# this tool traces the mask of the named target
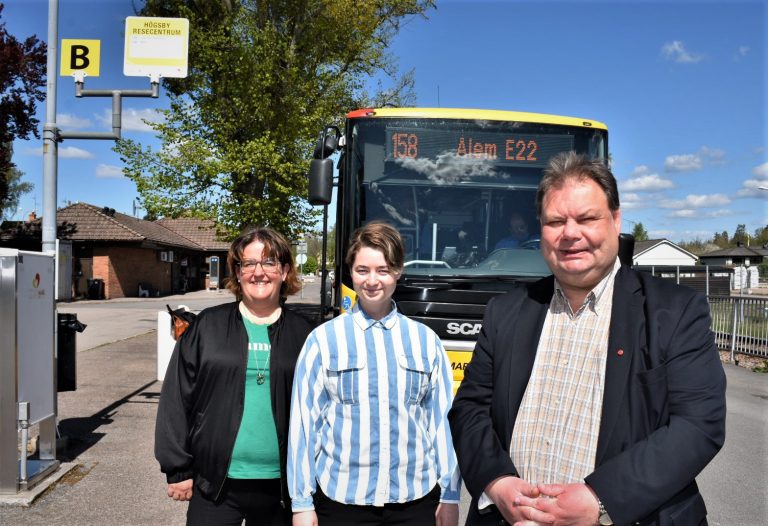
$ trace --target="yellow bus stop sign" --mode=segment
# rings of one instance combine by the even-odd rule
[[[90,77],[98,77],[100,73],[100,40],[61,39],[61,53],[60,76],[69,76],[78,73],[83,73]]]
[[[127,17],[125,29],[124,65],[123,73],[127,76],[157,76],[177,78],[187,77],[189,26],[188,18],[140,17]]]

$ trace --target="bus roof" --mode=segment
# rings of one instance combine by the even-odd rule
[[[409,118],[434,118],[480,120],[531,122],[538,123],[597,128],[607,130],[607,126],[601,122],[597,121],[578,118],[545,114],[509,111],[472,109],[440,108],[422,108],[406,107],[402,108],[388,107],[382,108],[359,109],[348,113],[347,118],[375,117],[390,118],[404,117]]]

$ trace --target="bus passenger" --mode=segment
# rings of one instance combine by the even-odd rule
[[[509,227],[510,235],[498,241],[495,246],[494,250],[505,248],[517,248],[530,239],[530,235],[528,225],[524,218],[518,213],[514,213],[510,216]]]
[[[426,525],[457,526],[460,481],[447,418],[452,399],[452,370],[440,340],[431,329],[400,314],[391,298],[404,265],[403,242],[397,230],[382,222],[372,222],[354,232],[346,258],[359,301],[350,311],[318,327],[309,336],[298,359],[292,400],[288,465],[288,478],[295,525]]]
[[[191,501],[187,510],[187,525],[240,524],[244,518],[246,523],[273,526],[288,526],[292,519],[287,498],[286,471],[289,407],[294,368],[301,346],[313,325],[283,305],[284,297],[299,291],[300,286],[289,243],[280,233],[268,228],[254,228],[244,232],[231,243],[226,264],[232,277],[226,284],[237,300],[203,310],[180,338],[173,352],[162,387],[155,431],[155,455],[168,482],[167,495],[177,501]]]

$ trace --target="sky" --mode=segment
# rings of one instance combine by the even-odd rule
[[[391,49],[402,71],[415,70],[417,106],[494,109],[565,115],[600,121],[608,125],[612,169],[619,183],[624,232],[641,222],[652,238],[666,238],[673,241],[710,240],[715,232],[733,233],[738,224],[745,224],[749,234],[768,223],[768,187],[766,61],[768,10],[767,0],[672,0],[664,1],[612,0],[529,1],[437,0],[437,9],[405,22]],[[133,215],[137,194],[134,183],[121,175],[121,163],[110,141],[66,140],[59,145],[58,180],[58,207],[78,200]],[[59,38],[101,39],[101,76],[86,79],[85,89],[149,89],[148,78],[123,76],[123,34],[126,16],[133,16],[132,0],[59,0]],[[57,76],[57,125],[67,131],[111,131],[111,100],[107,98],[75,98],[73,78]],[[47,41],[48,0],[1,0],[6,4],[2,16],[10,33],[20,39],[33,34]],[[33,209],[42,214],[42,140],[15,141],[14,161],[36,189],[23,197],[14,219],[24,219]],[[123,136],[150,145],[159,144],[141,118],[156,119],[155,109],[168,107],[162,90],[160,99],[123,99]],[[39,121],[45,122],[45,103],[38,106]]]

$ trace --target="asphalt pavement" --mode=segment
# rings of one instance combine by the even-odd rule
[[[166,496],[166,483],[153,456],[153,437],[156,411],[161,384],[156,379],[157,311],[183,304],[194,310],[233,300],[227,292],[201,291],[180,296],[65,303],[58,306],[60,312],[74,312],[88,327],[77,339],[77,391],[58,393],[59,430],[68,446],[59,448],[58,456],[66,473],[28,506],[0,504],[0,525],[180,525],[185,523],[186,504],[173,501]],[[724,449],[698,478],[709,512],[709,522],[714,526],[754,526],[768,524],[765,489],[768,485],[768,376],[726,364],[728,379],[728,437]],[[308,283],[304,295],[290,298],[300,309],[311,309],[319,297],[319,283]],[[461,506],[462,523],[469,502],[465,491]]]

